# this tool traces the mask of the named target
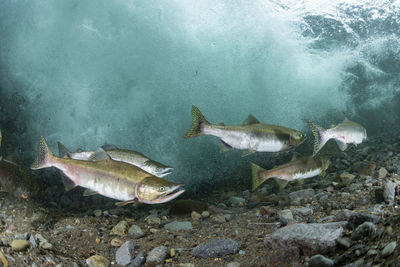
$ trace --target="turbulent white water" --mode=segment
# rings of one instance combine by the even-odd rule
[[[144,1],[42,1],[3,0],[0,4],[0,86],[4,92],[10,95],[16,92],[27,100],[20,108],[27,120],[25,143],[36,144],[38,135],[44,135],[53,147],[56,141],[62,141],[72,149],[80,147],[93,149],[107,141],[122,147],[135,149],[176,169],[170,178],[192,184],[229,175],[234,166],[247,166],[249,160],[240,158],[239,153],[220,154],[216,140],[210,136],[187,140],[182,139],[191,122],[191,105],[195,103],[211,122],[240,123],[252,112],[260,121],[306,130],[303,118],[317,120],[333,112],[345,112],[366,123],[373,115],[376,122],[382,119],[375,113],[385,101],[396,99],[399,85],[399,5],[392,1],[322,1]],[[385,120],[393,118],[397,104],[392,100],[392,110]],[[3,103],[4,109],[12,103]]]

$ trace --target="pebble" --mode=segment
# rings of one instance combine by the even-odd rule
[[[13,240],[10,245],[14,251],[24,251],[29,248],[30,244],[27,240],[15,239],[17,240]]]
[[[309,265],[307,266],[312,267],[330,267],[334,265],[334,261],[330,259],[323,256],[323,255],[318,254],[313,256],[310,258]]]
[[[391,205],[394,203],[395,193],[395,185],[393,182],[389,181],[387,181],[384,186],[383,189],[383,200],[387,203]]]
[[[96,210],[94,210],[93,213],[96,217],[100,217],[102,215],[102,211],[98,209]]]
[[[145,255],[141,252],[133,259],[132,263],[132,267],[138,267],[142,266],[145,263],[146,259]]]
[[[383,258],[390,256],[394,251],[397,245],[397,243],[398,242],[394,241],[392,242],[391,242],[387,245],[385,247],[382,251],[382,257],[385,257]]]
[[[146,262],[149,263],[157,264],[158,263],[163,263],[167,255],[168,250],[166,246],[159,246],[154,248],[148,253]]]
[[[50,243],[46,241],[47,242],[40,242],[39,246],[43,249],[50,250],[53,248],[53,245]]]
[[[106,267],[110,266],[110,264],[109,260],[99,255],[94,255],[86,259],[86,262],[89,267]]]
[[[192,210],[191,215],[192,220],[197,221],[199,221],[202,217],[203,216],[199,213],[195,211],[193,211]]]
[[[180,221],[176,221],[165,224],[164,227],[165,229],[172,232],[173,231],[188,231],[193,229],[192,224],[190,221],[184,221],[178,222]]]
[[[337,241],[337,243],[346,248],[349,248],[351,245],[351,240],[349,238],[345,237],[343,238],[339,238]]]
[[[145,236],[145,234],[141,228],[137,225],[135,225],[135,224],[131,226],[128,231],[129,236],[131,236],[136,239]]]
[[[145,220],[149,225],[159,225],[161,224],[161,220],[157,215],[153,214],[148,216],[147,216]]]
[[[134,250],[134,246],[132,242],[130,241],[126,241],[116,252],[116,260],[117,264],[122,265],[127,265],[131,263],[133,259]]]
[[[129,226],[128,222],[126,221],[120,221],[118,224],[113,227],[110,233],[110,235],[126,236],[128,232]]]
[[[334,216],[333,221],[335,222],[344,221],[348,221],[350,218],[352,214],[352,212],[351,211],[347,209],[344,209],[340,211]]]
[[[293,210],[293,212],[301,215],[302,216],[307,216],[312,214],[312,210],[311,209],[306,207],[301,207],[303,208],[297,208]]]
[[[238,262],[231,262],[227,264],[227,267],[239,267],[242,265]]]
[[[313,197],[315,193],[313,189],[304,189],[299,191],[291,192],[288,196],[289,200],[292,201],[296,199],[301,199]]]
[[[352,174],[348,173],[343,173],[341,174],[340,175],[340,179],[343,181],[349,181],[353,180],[356,176]]]
[[[244,206],[244,205],[246,201],[245,199],[240,197],[233,196],[229,198],[228,201],[229,202],[231,206]]]
[[[117,238],[113,238],[110,242],[111,246],[116,247],[120,247],[123,243],[123,241],[121,239]]]
[[[378,172],[378,178],[382,179],[386,177],[388,173],[388,171],[383,167],[381,167]]]
[[[209,211],[203,211],[201,214],[202,217],[204,218],[208,218],[210,215]]]
[[[33,247],[37,247],[38,245],[34,236],[32,235],[30,235],[29,240],[29,241]]]
[[[212,241],[207,243],[202,243],[197,246],[192,250],[191,254],[196,257],[207,258],[212,258],[225,255],[232,254],[236,254],[239,250],[239,244],[235,241],[231,239],[216,239]]]
[[[354,232],[352,233],[351,238],[353,240],[359,240],[363,238],[364,237],[368,237],[372,236],[376,233],[377,229],[376,225],[374,223],[370,222],[364,222],[356,228]]]
[[[377,223],[380,221],[380,217],[378,216],[365,213],[353,213],[350,217],[348,221],[347,227],[351,229],[353,229],[357,227],[359,225],[367,221],[375,223]]]
[[[213,216],[212,215],[211,219],[213,223],[217,223],[222,224],[226,222],[226,220],[225,216],[224,216],[220,214],[217,215]]]
[[[293,215],[291,211],[292,210],[286,209],[278,212],[278,217],[280,222],[284,225],[286,225],[294,221]]]

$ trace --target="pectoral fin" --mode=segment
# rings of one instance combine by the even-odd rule
[[[324,171],[323,171],[318,175],[324,177],[326,176],[326,172]]]
[[[232,149],[232,147],[228,144],[221,140],[220,141],[221,153],[224,153]]]
[[[118,149],[115,145],[107,143],[106,143],[101,147],[105,150],[109,150]]]
[[[71,179],[62,172],[61,171],[61,175],[62,181],[66,191],[70,191],[71,190],[77,186]]]
[[[345,142],[335,139],[336,142],[340,150],[342,151],[346,150],[348,146]]]
[[[242,157],[244,157],[252,154],[256,152],[257,151],[251,150],[246,150],[242,153]]]
[[[121,202],[116,202],[115,205],[121,207],[129,204],[133,204],[137,203],[137,200],[135,199],[130,200]]]
[[[94,195],[99,193],[89,189],[86,189],[83,194],[83,196],[89,196]]]

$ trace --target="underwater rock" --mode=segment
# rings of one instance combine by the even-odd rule
[[[381,167],[378,172],[378,178],[382,179],[386,177],[388,173],[388,171],[383,167]]]
[[[307,207],[303,207],[301,208],[297,208],[293,209],[293,213],[298,214],[304,217],[304,216],[308,216],[312,214],[312,209],[311,209]]]
[[[228,201],[229,202],[231,206],[244,206],[244,205],[246,201],[245,199],[240,197],[233,196],[229,198]]]
[[[128,222],[126,221],[120,221],[118,224],[113,227],[110,233],[110,235],[126,236],[128,232],[129,226]]]
[[[96,217],[100,217],[102,215],[102,211],[98,209],[96,210],[94,210],[93,213]]]
[[[385,257],[383,258],[390,256],[394,251],[397,245],[397,243],[398,242],[394,241],[392,242],[391,242],[387,245],[385,247],[382,251],[382,257]]]
[[[300,190],[293,192],[289,193],[288,197],[291,202],[295,200],[296,199],[301,199],[313,197],[315,193],[314,190],[315,189],[302,189],[304,190]]]
[[[351,216],[352,212],[351,211],[347,209],[342,209],[344,210],[340,210],[335,216],[334,215],[333,222],[345,221],[348,221]]]
[[[133,259],[131,266],[132,264],[132,267],[140,267],[145,263],[146,259],[145,255],[141,252]]]
[[[13,240],[10,245],[13,250],[16,251],[23,251],[29,248],[30,244],[27,240],[15,239],[17,240]]]
[[[226,222],[226,219],[224,215],[218,214],[220,215],[216,215],[211,217],[211,221],[214,223],[217,223],[222,224]]]
[[[343,238],[339,238],[337,241],[337,243],[343,247],[348,248],[350,247],[352,242],[350,238],[345,237]]]
[[[394,203],[395,193],[395,185],[393,182],[389,181],[387,181],[384,186],[383,189],[383,198],[385,202],[391,205]]]
[[[123,243],[124,242],[120,239],[118,238],[114,238],[110,241],[110,245],[114,247],[120,247]]]
[[[192,211],[191,216],[192,220],[197,221],[198,221],[202,218],[201,214],[195,211]]]
[[[178,222],[180,221],[176,221],[165,224],[164,227],[165,229],[172,232],[173,231],[188,231],[193,229],[192,224],[190,221],[184,221]]]
[[[150,225],[159,225],[161,224],[161,220],[157,215],[153,214],[150,215],[145,218],[145,221]]]
[[[189,199],[178,199],[172,203],[172,206],[170,212],[172,214],[189,214],[193,211],[195,211],[200,213],[206,210],[207,210],[208,206],[206,203],[200,201]]]
[[[236,254],[239,250],[239,244],[231,239],[216,239],[212,241],[207,243],[202,243],[200,244],[192,250],[191,254],[196,257],[206,258],[210,258],[227,255],[230,254]]]
[[[157,264],[158,263],[163,263],[167,255],[167,252],[168,250],[166,246],[159,246],[154,248],[148,253],[146,262],[149,263]]]
[[[356,176],[352,174],[348,173],[343,173],[341,174],[340,175],[340,179],[344,182],[350,181],[354,179]]]
[[[334,251],[336,247],[336,240],[342,235],[343,227],[346,223],[344,222],[334,222],[336,223],[315,224],[317,223],[309,224],[293,224],[279,229],[272,234],[265,237],[264,244],[267,248],[271,250],[271,255],[269,260],[273,262],[289,262],[296,261],[301,257],[301,252],[308,256],[314,255],[319,253],[324,254]]]
[[[318,254],[311,257],[308,266],[311,267],[330,267],[334,265],[334,261],[330,259],[323,256],[323,255]]]
[[[141,228],[137,225],[135,225],[135,224],[131,226],[128,231],[129,236],[131,236],[136,239],[145,236],[145,234]]]
[[[287,209],[286,209],[278,212],[278,217],[280,222],[284,225],[286,225],[295,221],[292,214],[291,210]]]
[[[349,229],[353,229],[357,227],[359,225],[367,221],[370,222],[377,223],[380,221],[380,217],[376,216],[377,215],[372,215],[364,213],[353,213],[349,219],[348,222],[347,226]]]
[[[126,241],[116,252],[116,263],[120,265],[127,265],[132,262],[133,258],[134,250],[134,246],[132,242],[130,241]]]
[[[359,240],[363,238],[364,237],[368,237],[372,236],[376,233],[377,229],[377,228],[374,223],[370,222],[364,222],[356,228],[354,232],[352,233],[351,238],[353,240]]]
[[[203,211],[201,214],[202,218],[208,218],[210,215],[209,211]]]
[[[227,267],[239,267],[242,265],[238,262],[231,262],[227,264]]]
[[[87,264],[90,267],[108,267],[110,264],[109,260],[99,255],[94,255],[85,260]]]

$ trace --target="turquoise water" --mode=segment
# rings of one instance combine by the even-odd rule
[[[313,2],[309,1],[184,1],[61,1],[19,1],[3,0],[0,5],[0,84],[2,120],[0,125],[12,144],[27,161],[32,160],[37,151],[38,135],[44,135],[55,151],[57,141],[61,141],[72,150],[81,148],[93,150],[107,142],[122,147],[136,150],[175,169],[169,180],[183,182],[194,190],[198,184],[239,176],[249,172],[249,160],[272,161],[274,156],[260,154],[243,159],[239,151],[220,154],[217,138],[206,137],[184,140],[183,136],[191,123],[191,106],[196,104],[210,121],[216,123],[241,124],[250,112],[264,123],[277,124],[308,132],[304,117],[327,126],[340,122],[343,114],[365,125],[369,133],[381,132],[384,126],[398,124],[399,76],[399,28],[398,7],[390,1],[371,1],[362,5],[348,1]]]

